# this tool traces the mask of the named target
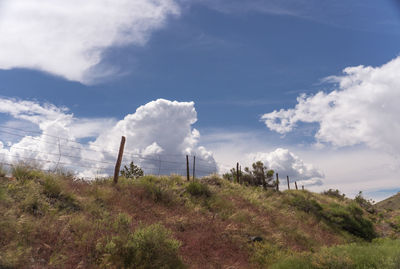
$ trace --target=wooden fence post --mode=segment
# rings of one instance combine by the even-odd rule
[[[276,191],[279,191],[279,177],[277,172],[276,175]]]
[[[239,180],[240,184],[243,184],[243,179],[241,177],[242,174],[241,165],[239,167]]]
[[[118,183],[118,180],[120,169],[121,164],[123,155],[124,147],[126,139],[124,135],[123,137],[122,135],[120,145],[119,152],[117,160],[115,167],[114,176],[114,184]]]
[[[236,179],[237,183],[240,183],[239,176],[239,164],[237,161],[236,173],[237,171],[237,178]]]
[[[267,186],[265,177],[264,168],[263,166],[262,168],[262,181],[263,187],[265,190]]]
[[[302,185],[302,189],[304,192],[304,185]]]
[[[187,181],[190,181],[189,166],[189,159],[187,154],[186,156],[186,166],[187,170],[186,168],[187,172]]]
[[[295,180],[295,187],[297,191],[298,189],[297,182]]]
[[[196,158],[197,157],[193,156],[193,180],[195,180],[195,164]]]
[[[288,190],[290,190],[289,176],[287,176],[287,180]]]

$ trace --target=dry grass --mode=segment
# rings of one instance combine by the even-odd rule
[[[114,247],[116,241],[125,250],[123,241],[119,241],[115,238],[125,233],[128,237],[132,235],[141,227],[158,224],[170,231],[171,235],[180,245],[178,253],[184,263],[191,268],[244,268],[265,266],[273,260],[261,259],[259,255],[269,251],[272,245],[277,253],[283,250],[292,252],[315,251],[322,247],[362,240],[358,237],[329,223],[311,212],[306,212],[289,203],[293,197],[303,196],[314,200],[322,206],[323,210],[334,202],[344,207],[352,202],[347,199],[339,200],[333,197],[300,191],[278,193],[253,187],[246,187],[223,180],[215,176],[202,179],[198,184],[188,183],[179,176],[163,177],[146,176],[135,180],[121,179],[116,186],[108,179],[89,182],[77,181],[65,175],[53,175],[31,170],[18,171],[19,180],[0,179],[0,232],[0,267],[23,267],[27,264],[34,268],[52,267],[79,268],[118,267],[117,263],[125,260]],[[128,219],[125,230],[121,230],[117,224],[122,215]],[[263,244],[255,244],[250,240],[254,235],[263,238]],[[363,212],[366,218],[373,217]]]

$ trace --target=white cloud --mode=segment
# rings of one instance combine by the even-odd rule
[[[291,152],[288,149],[278,148],[274,151],[270,152],[261,152],[249,154],[248,157],[251,161],[251,162],[262,161],[268,169],[272,169],[280,175],[281,179],[281,184],[284,184],[286,181],[286,176],[289,176],[291,184],[295,181],[297,182],[299,186],[303,185],[305,186],[322,185],[322,181],[325,177],[322,171],[315,168],[310,164],[305,163],[296,155]]]
[[[197,120],[197,115],[193,102],[181,102],[158,99],[138,108],[135,113],[127,115],[124,119],[120,121],[111,129],[104,132],[92,143],[90,143],[90,147],[94,149],[101,147],[108,151],[114,151],[119,147],[120,139],[123,134],[126,138],[126,143],[125,147],[127,152],[125,159],[127,161],[133,160],[149,170],[158,173],[169,173],[173,172],[184,173],[186,168],[185,159],[185,154],[194,155],[203,163],[198,162],[198,175],[209,173],[216,170],[216,165],[212,153],[204,149],[204,147],[198,146],[199,132],[191,127]],[[137,155],[142,156],[146,156],[147,159],[143,159],[137,158]],[[104,155],[104,159],[116,157]]]
[[[114,72],[112,68],[98,68],[97,66],[101,61],[103,52],[111,46],[144,45],[147,41],[151,32],[163,26],[168,16],[179,13],[179,9],[173,0],[67,0],[2,0],[0,4],[0,69],[27,68],[40,70],[72,80],[88,83],[94,78]],[[102,74],[93,73],[103,69]]]
[[[270,129],[283,134],[292,131],[299,122],[312,123],[319,123],[319,129],[315,136],[318,143],[331,144],[338,147],[351,146],[359,144],[364,144],[373,149],[379,149],[396,155],[400,154],[400,142],[398,138],[400,134],[400,107],[397,103],[400,99],[400,56],[379,67],[371,67],[357,66],[344,69],[344,75],[340,77],[333,77],[329,79],[338,83],[338,88],[329,93],[320,92],[311,96],[301,95],[295,108],[276,111],[262,115],[262,119]]]
[[[27,133],[16,128],[4,126],[0,132],[6,132],[23,137],[8,148],[0,143],[0,161],[11,163],[20,160],[36,160],[46,169],[54,169],[58,163],[62,166],[75,169],[82,176],[93,177],[97,175],[111,174],[113,169],[120,141],[121,136],[125,136],[127,141],[125,146],[124,163],[132,161],[142,166],[147,173],[156,173],[167,174],[176,172],[183,174],[186,168],[185,159],[185,154],[196,155],[199,161],[197,165],[198,176],[203,175],[216,171],[216,165],[212,153],[198,145],[199,132],[191,127],[197,120],[197,116],[193,102],[180,102],[161,99],[149,103],[138,108],[135,113],[127,115],[124,119],[117,122],[111,119],[94,119],[88,124],[84,125],[90,119],[79,119],[68,113],[67,108],[59,108],[49,104],[42,105],[31,101],[22,101],[7,99],[0,99],[0,113],[7,113],[17,119],[23,120],[37,125],[40,133]],[[96,137],[91,143],[77,143],[79,138],[91,138]],[[59,151],[62,156],[59,160]]]

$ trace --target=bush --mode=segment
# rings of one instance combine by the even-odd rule
[[[143,188],[147,197],[155,202],[161,202],[167,204],[171,203],[173,199],[171,193],[166,189],[155,182],[154,182],[152,177],[145,177],[140,181],[139,186]]]
[[[363,217],[363,211],[359,206],[355,204],[351,204],[345,207],[335,203],[329,205],[323,212],[323,217],[327,222],[347,231],[352,234],[362,238],[370,241],[377,236],[373,225],[371,221]]]
[[[33,172],[33,168],[27,164],[21,163],[18,164],[13,166],[12,165],[12,170],[11,172],[13,177],[17,179],[22,181],[34,179],[35,178],[35,174],[31,172]]]
[[[143,170],[138,166],[131,162],[128,168],[125,164],[123,170],[120,172],[121,176],[125,177],[126,178],[135,179],[143,176],[144,174]]]
[[[335,190],[331,189],[327,190],[329,191],[325,191],[321,194],[328,196],[334,197],[339,199],[340,200],[344,200],[345,196],[345,194],[341,194],[339,190],[337,189]]]
[[[298,209],[307,213],[311,213],[317,217],[321,217],[322,208],[320,204],[316,201],[313,199],[309,199],[300,194],[296,194],[298,195],[293,195],[290,199],[289,197],[288,203]]]
[[[55,178],[47,177],[44,182],[44,194],[50,198],[58,198],[61,194],[62,189],[59,183],[54,179]]]
[[[312,214],[318,218],[323,220],[330,225],[344,230],[354,235],[370,241],[377,236],[372,222],[363,216],[363,211],[357,204],[353,203],[347,206],[345,206],[335,203],[328,204],[323,207],[316,201],[313,199],[306,198],[303,194],[297,194],[291,193],[289,198],[285,198],[289,204],[299,210]]]
[[[79,204],[76,200],[72,194],[64,191],[62,190],[66,187],[61,184],[60,180],[54,178],[49,176],[47,176],[44,182],[44,193],[49,199],[50,197],[50,203],[55,205],[57,206],[59,210],[76,211],[80,210],[81,208]]]
[[[201,183],[197,181],[193,181],[189,183],[190,184],[186,187],[186,191],[190,193],[193,196],[201,196],[210,197],[211,195],[211,193],[207,185]]]
[[[373,205],[374,201],[372,199],[368,200],[364,198],[361,191],[356,196],[354,200],[359,206],[363,208],[368,212],[372,214],[376,213],[376,210]]]
[[[178,255],[178,250],[180,246],[180,242],[172,238],[171,232],[159,224],[155,224],[137,229],[134,233],[129,231],[130,223],[130,218],[120,214],[115,224],[119,233],[111,238],[104,246],[100,244],[97,247],[98,250],[103,251],[103,266],[107,267],[126,268],[183,268],[185,267]]]

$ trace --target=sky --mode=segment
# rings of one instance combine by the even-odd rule
[[[197,156],[198,176],[215,171],[222,173],[239,163],[244,167],[259,159],[269,167],[314,191],[338,189],[352,197],[360,191],[367,197],[378,201],[400,191],[400,179],[397,174],[400,167],[400,109],[397,103],[400,97],[400,3],[396,0],[341,0],[335,1],[313,0],[88,0],[0,0],[0,161],[6,164],[26,160],[35,160],[47,170],[69,165],[82,177],[91,178],[111,173],[122,134],[127,137],[125,163],[132,160],[144,167],[145,172],[154,174],[181,173],[185,168],[184,155]]]

